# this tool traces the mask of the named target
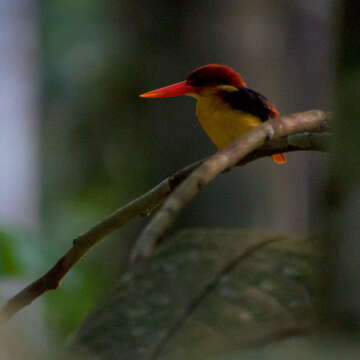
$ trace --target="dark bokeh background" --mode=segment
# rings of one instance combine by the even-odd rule
[[[193,99],[185,98],[158,100],[139,99],[139,93],[184,79],[193,68],[208,63],[228,64],[240,72],[249,86],[270,98],[282,114],[318,108],[330,110],[333,87],[333,26],[336,16],[332,1],[289,0],[275,1],[260,0],[186,1],[133,1],[129,0],[89,1],[7,1],[1,4],[0,46],[7,59],[0,67],[4,80],[0,88],[3,97],[0,101],[3,116],[0,125],[1,202],[0,273],[5,278],[14,275],[31,278],[46,270],[71,245],[71,239],[112,211],[145,191],[179,168],[212,153],[216,150],[197,123]],[[288,154],[288,165],[279,167],[266,158],[220,177],[197,197],[184,212],[175,228],[192,226],[260,228],[274,231],[305,234],[318,231],[321,221],[317,204],[328,160],[326,154]],[[63,335],[70,333],[107,288],[110,280],[124,269],[128,249],[145,221],[137,221],[124,228],[90,254],[66,279],[60,291],[45,296],[46,317],[51,327]],[[24,194],[14,206],[19,193]]]

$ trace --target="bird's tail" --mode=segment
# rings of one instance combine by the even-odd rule
[[[285,155],[281,153],[282,154],[276,154],[272,155],[272,159],[274,163],[278,164],[282,165],[280,164],[285,164],[287,161]]]

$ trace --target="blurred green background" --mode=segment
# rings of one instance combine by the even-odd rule
[[[7,58],[0,66],[2,119],[0,125],[0,230],[0,275],[3,280],[24,278],[24,284],[42,274],[70,247],[72,239],[114,210],[158,183],[175,170],[217,151],[196,122],[194,102],[187,98],[148,101],[138,97],[139,93],[184,79],[193,68],[209,63],[227,64],[238,70],[250,87],[262,93],[274,103],[282,114],[318,108],[330,110],[333,90],[333,27],[337,17],[333,1],[288,0],[274,1],[261,0],[183,1],[77,0],[79,1],[2,1],[0,16],[0,48]],[[319,199],[328,160],[327,154],[296,153],[288,155],[288,165],[280,167],[264,159],[220,177],[200,194],[183,213],[174,229],[192,226],[257,228],[280,232],[306,234],[320,230]],[[66,278],[59,290],[43,296],[47,325],[61,338],[71,333],[92,307],[106,292],[112,279],[119,276],[126,266],[128,250],[144,224],[144,219],[130,224],[92,251]]]

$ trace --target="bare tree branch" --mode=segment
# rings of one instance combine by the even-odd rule
[[[57,262],[50,270],[38,279],[22,290],[8,301],[0,310],[0,324],[8,320],[19,311],[47,291],[58,288],[62,279],[69,271],[90,249],[104,238],[134,218],[140,215],[149,215],[154,208],[158,207],[169,194],[203,161],[198,161],[178,171],[171,176],[167,178],[151,190],[119,209],[89,230],[73,240],[73,245]]]
[[[89,230],[79,236],[73,241],[73,245],[57,262],[50,270],[10,299],[0,310],[0,324],[13,317],[16,313],[46,292],[57,288],[64,277],[70,270],[90,249],[104,238],[134,218],[140,215],[148,215],[164,201],[184,180],[188,178],[186,185],[181,187],[180,191],[174,194],[145,230],[133,253],[133,258],[150,256],[157,240],[175,219],[177,214],[196,193],[219,173],[236,165],[243,165],[262,157],[281,152],[304,150],[323,150],[323,140],[319,141],[320,134],[316,135],[310,133],[298,134],[297,140],[292,136],[280,139],[285,136],[306,131],[313,132],[327,130],[326,122],[329,116],[325,112],[317,110],[291,115],[266,122],[241,139],[227,148],[206,160],[198,161],[176,172],[148,192],[119,209]],[[195,168],[199,168],[190,178],[189,176]]]
[[[236,164],[247,162],[246,156],[264,145],[264,153],[275,153],[280,151],[273,151],[275,146],[271,146],[270,139],[275,141],[287,136],[298,133],[323,131],[328,128],[327,123],[329,114],[319,110],[313,110],[311,111],[283,116],[279,118],[271,119],[261,124],[221,151],[215,154],[203,162],[168,198],[162,207],[152,220],[145,228],[138,240],[131,254],[131,260],[138,263],[151,256],[158,241],[171,226],[181,211],[199,191],[224,170],[233,168]]]

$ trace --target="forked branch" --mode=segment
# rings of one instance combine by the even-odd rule
[[[182,209],[199,193],[201,189],[226,169],[231,169],[238,164],[242,164],[248,162],[248,157],[256,156],[256,149],[260,152],[276,153],[286,151],[286,149],[280,150],[281,146],[274,146],[278,140],[281,144],[281,139],[295,134],[306,132],[320,132],[325,131],[328,127],[327,122],[329,114],[319,110],[313,110],[307,112],[288,115],[266,121],[259,126],[255,128],[221,151],[215,154],[203,162],[168,198],[149,224],[145,228],[139,238],[132,252],[131,258],[133,262],[140,262],[152,255],[156,245],[159,240],[172,225]],[[289,146],[289,150],[293,150],[293,146]],[[288,145],[289,140],[285,141]]]
[[[175,220],[178,214],[191,199],[206,185],[215,177],[224,170],[233,168],[236,164],[243,165],[262,157],[281,152],[304,150],[324,150],[322,142],[315,133],[326,131],[329,114],[319,110],[314,110],[307,112],[289,115],[265,122],[222,151],[217,153],[206,160],[196,162],[180,170],[143,195],[117,210],[92,228],[75,239],[72,246],[57,262],[48,272],[22,290],[8,301],[0,311],[0,324],[11,318],[16,313],[46,292],[57,288],[64,277],[77,262],[94,246],[107,236],[137,216],[147,215],[164,202],[168,195],[172,194],[144,231],[136,245],[132,254],[133,259],[145,258],[151,255],[158,240]],[[288,136],[297,133],[296,137]]]

